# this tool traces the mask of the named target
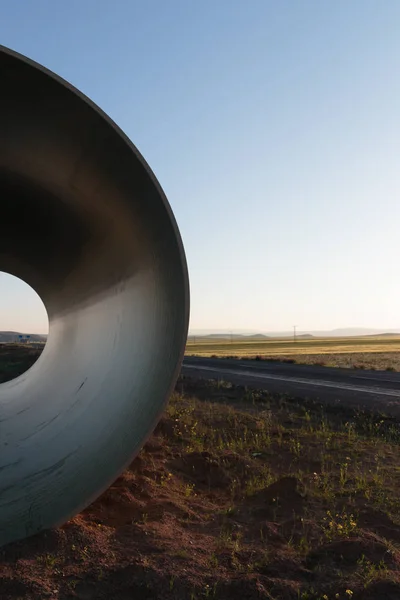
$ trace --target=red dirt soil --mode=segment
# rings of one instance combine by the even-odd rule
[[[166,415],[141,453],[113,486],[85,511],[61,527],[0,549],[0,596],[2,600],[16,599],[83,600],[105,599],[132,600],[217,598],[221,600],[271,599],[308,600],[400,598],[400,586],[398,582],[400,527],[383,513],[360,505],[359,528],[346,539],[321,540],[321,529],[314,518],[319,509],[301,481],[282,466],[281,476],[273,482],[267,481],[252,493],[234,491],[245,489],[251,478],[264,473],[259,457],[222,448],[214,452],[192,449],[182,442],[190,437],[189,425],[174,412]],[[243,396],[244,391],[212,389],[188,382],[178,388],[198,397],[193,413],[197,420],[203,419],[207,426],[229,428],[233,409],[249,431],[256,431],[260,412],[265,411],[265,405],[229,408],[219,401],[234,401]],[[364,564],[385,564],[385,577],[375,576],[346,591],[354,571]],[[205,397],[215,399],[216,407],[202,403]],[[310,547],[299,551],[305,537]]]

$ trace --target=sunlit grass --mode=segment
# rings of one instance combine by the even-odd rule
[[[224,340],[217,340],[196,338],[196,342],[189,338],[186,348],[186,355],[190,356],[242,358],[264,360],[281,360],[305,364],[357,368],[367,368],[400,371],[400,336],[364,336],[366,337],[298,339],[295,343],[292,338],[258,340],[251,338]]]

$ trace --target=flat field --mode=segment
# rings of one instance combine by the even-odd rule
[[[145,447],[114,485],[87,509],[61,527],[0,549],[0,593],[2,600],[101,600],[118,599],[159,600],[371,600],[400,598],[400,471],[399,460],[400,430],[397,422],[383,415],[322,406],[316,403],[234,386],[225,382],[180,379],[163,417]]]
[[[28,345],[6,344],[0,344],[0,384],[13,379],[25,372],[37,361],[42,351],[42,349],[33,348]]]
[[[227,356],[252,359],[259,358],[291,361],[300,364],[319,364],[323,366],[330,366],[356,368],[369,368],[381,370],[400,370],[400,336],[365,336],[361,337],[297,339],[296,343],[290,338],[269,339],[263,340],[252,338],[225,340],[205,338],[197,338],[195,342],[189,338],[186,348],[186,355],[225,357]]]

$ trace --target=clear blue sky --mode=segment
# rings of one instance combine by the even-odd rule
[[[400,251],[400,1],[338,0],[334,2],[269,0],[117,0],[21,1],[2,0],[0,42],[35,59],[73,83],[96,102],[123,128],[150,164],[169,198],[184,240],[191,277],[191,329],[227,329],[286,330],[296,323],[300,329],[328,329],[341,326],[400,327],[400,282],[396,266]],[[19,287],[1,278],[0,328],[43,329],[38,303],[25,313],[27,326],[20,317]]]

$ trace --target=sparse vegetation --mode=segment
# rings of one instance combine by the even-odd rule
[[[195,381],[182,377],[159,425],[142,452],[112,487],[85,511],[60,528],[7,547],[0,551],[0,587],[2,599],[77,598],[119,598],[125,597],[179,599],[194,598],[348,600],[400,597],[400,469],[398,462],[400,427],[395,420],[381,414],[352,411],[256,390],[250,395],[247,389],[210,381]]]
[[[206,356],[213,358],[239,358],[260,361],[278,361],[287,363],[306,364],[324,367],[336,367],[358,369],[368,369],[393,371],[400,371],[400,336],[363,336],[365,337],[299,339],[295,342],[291,338],[279,339],[236,339],[232,341],[207,338],[188,341],[186,349],[186,355]]]
[[[5,344],[0,344],[0,383],[2,383],[14,379],[29,369],[38,359],[42,351],[42,348],[34,348],[29,345]]]

